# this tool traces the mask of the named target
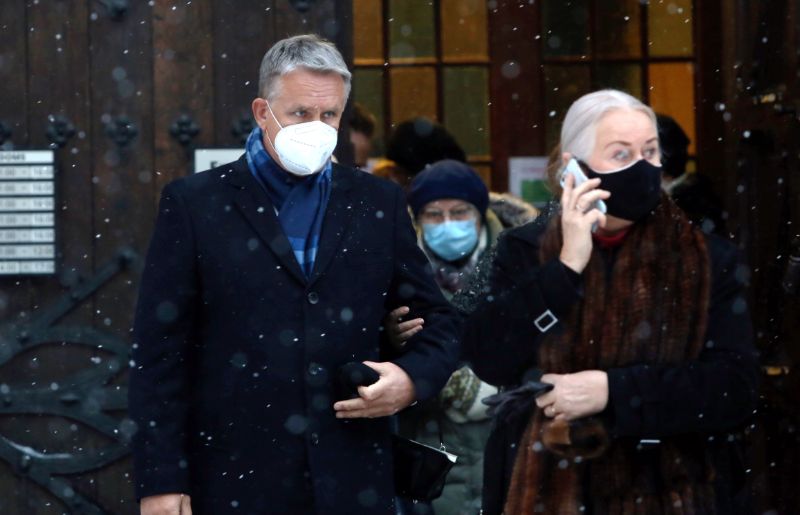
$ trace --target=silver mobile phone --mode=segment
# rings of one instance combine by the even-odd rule
[[[565,184],[565,180],[568,174],[574,176],[574,189],[589,180],[583,171],[580,165],[576,159],[572,157],[561,172],[560,177],[560,183],[563,188]],[[603,213],[607,213],[607,207],[602,199],[599,199],[593,203],[589,210],[596,209]]]

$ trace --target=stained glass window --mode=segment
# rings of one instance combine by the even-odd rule
[[[355,67],[353,97],[374,114],[381,127],[375,138],[387,138],[398,123],[419,116],[424,116],[443,124],[466,152],[471,163],[483,171],[486,178],[490,176],[486,171],[491,169],[491,133],[489,110],[489,68],[488,5],[486,0],[355,0],[353,4],[354,61]],[[383,151],[383,145],[375,145],[375,150]]]
[[[693,0],[621,0],[610,2],[603,0],[565,0],[558,2],[542,1],[542,48],[545,113],[545,136],[547,148],[551,148],[557,142],[561,121],[570,103],[580,95],[602,88],[613,88],[623,90],[651,105],[656,111],[673,117],[692,140],[689,153],[693,153],[696,131],[693,29]]]

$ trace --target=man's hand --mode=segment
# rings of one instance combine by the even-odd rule
[[[541,382],[554,384],[554,388],[536,399],[537,406],[543,409],[546,417],[569,421],[599,413],[605,409],[608,403],[609,394],[607,373],[599,370],[587,370],[571,374],[546,374],[542,376]]]
[[[337,418],[371,418],[392,415],[411,404],[415,398],[415,389],[412,381],[403,369],[391,362],[385,362],[381,363],[367,361],[363,363],[379,373],[379,380],[371,385],[358,387],[359,398],[341,401],[333,405]]]
[[[166,494],[150,496],[142,498],[140,502],[140,515],[191,515],[192,511],[190,503],[190,496],[182,494],[177,493],[173,494]]]
[[[392,345],[398,349],[402,348],[410,338],[423,329],[424,319],[418,318],[406,321],[402,321],[402,317],[406,315],[410,312],[410,308],[405,305],[395,309],[388,314],[384,321],[384,326]]]

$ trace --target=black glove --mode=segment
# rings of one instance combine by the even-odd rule
[[[337,400],[346,400],[359,397],[357,388],[360,386],[368,386],[378,381],[380,376],[376,371],[363,363],[359,362],[349,362],[338,368],[335,388]]]
[[[514,389],[501,392],[482,399],[482,402],[489,407],[487,414],[492,417],[496,416],[504,420],[511,420],[516,418],[531,411],[537,397],[553,389],[554,385],[549,383],[545,383],[531,380]]]

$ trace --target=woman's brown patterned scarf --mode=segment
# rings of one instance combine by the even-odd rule
[[[670,365],[687,362],[699,356],[706,328],[710,286],[710,265],[704,236],[665,195],[654,213],[632,227],[618,251],[609,276],[606,261],[596,248],[584,273],[585,295],[564,322],[564,331],[547,336],[539,349],[539,366],[543,371],[564,374],[590,369],[606,369],[634,364]],[[601,417],[590,417],[569,423],[547,419],[538,408],[534,413],[520,443],[505,507],[507,515],[549,514],[568,515],[590,512],[595,515],[662,514],[699,514],[714,513],[713,470],[701,449],[691,453],[680,439],[664,439],[656,452],[637,449],[638,439],[610,439]],[[554,217],[543,237],[540,256],[543,262],[558,256],[562,243],[560,217]]]

